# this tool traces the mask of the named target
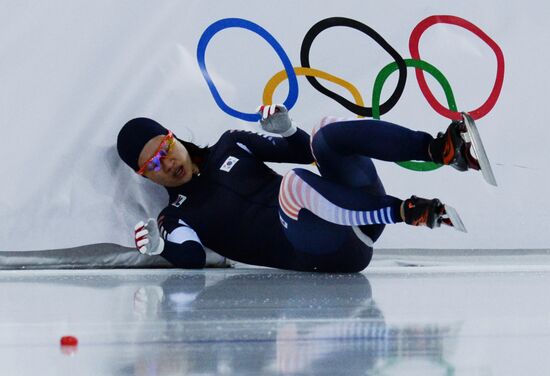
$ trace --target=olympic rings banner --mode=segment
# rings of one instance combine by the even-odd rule
[[[246,113],[234,109],[225,103],[207,69],[205,59],[206,50],[209,42],[215,34],[229,28],[243,28],[259,35],[274,49],[284,66],[284,70],[275,74],[266,85],[263,94],[263,104],[272,104],[273,93],[282,79],[287,79],[289,83],[288,95],[283,103],[290,111],[297,102],[299,90],[297,75],[304,75],[309,83],[319,92],[334,100],[345,108],[359,117],[371,117],[377,119],[388,112],[397,104],[403,93],[407,77],[407,67],[415,67],[417,80],[423,94],[431,107],[441,115],[452,120],[461,120],[461,115],[457,108],[452,90],[447,79],[436,67],[420,59],[419,50],[420,37],[431,26],[441,23],[459,26],[475,34],[493,50],[497,59],[497,71],[492,91],[488,99],[478,108],[467,112],[476,120],[486,115],[496,104],[503,84],[505,66],[503,53],[497,43],[475,25],[460,17],[444,15],[433,15],[422,20],[413,30],[409,38],[409,47],[412,58],[405,61],[401,56],[383,37],[370,27],[356,20],[342,17],[333,17],[322,20],[311,27],[303,39],[300,51],[300,58],[302,66],[294,67],[285,51],[279,43],[266,29],[255,23],[245,19],[233,18],[222,19],[209,26],[202,35],[198,43],[197,54],[198,64],[215,101],[221,110],[233,117],[251,122],[257,122],[260,117],[258,113]],[[377,76],[372,94],[372,107],[366,107],[359,90],[352,84],[342,79],[311,67],[310,58],[310,51],[316,37],[324,31],[337,26],[352,28],[365,34],[372,39],[393,58],[394,62],[384,67]],[[443,86],[448,102],[448,107],[442,106],[431,92],[424,76],[424,71],[430,73]],[[388,100],[381,104],[379,102],[383,84],[391,73],[399,69],[399,77],[396,87]],[[347,88],[354,95],[355,103],[323,86],[317,79],[317,77],[339,84]],[[414,170],[431,170],[441,167],[433,163],[425,162],[400,162],[401,166]]]
[[[212,145],[227,128],[260,132],[256,110],[260,104],[285,103],[295,123],[309,133],[324,116],[382,119],[436,135],[463,111],[475,118],[500,187],[489,187],[478,172],[463,173],[431,163],[412,161],[400,163],[374,162],[388,194],[398,197],[436,197],[458,209],[469,231],[466,235],[445,228],[433,231],[403,225],[387,226],[376,248],[454,248],[459,249],[548,248],[550,241],[546,229],[550,209],[543,199],[547,196],[550,129],[540,111],[546,107],[549,49],[541,48],[538,41],[550,40],[550,31],[544,27],[550,6],[542,0],[532,0],[527,4],[505,4],[496,0],[449,2],[421,0],[414,2],[369,2],[354,0],[309,2],[284,0],[268,6],[261,2],[197,0],[160,0],[84,1],[54,0],[26,6],[24,1],[3,4],[0,44],[3,53],[0,85],[2,140],[5,170],[0,188],[0,211],[4,219],[0,231],[0,252],[62,249],[101,243],[132,246],[133,224],[149,217],[156,217],[168,199],[163,189],[136,175],[119,160],[115,147],[116,135],[125,121],[138,116],[150,116],[174,131],[176,135],[202,145]],[[269,164],[281,175],[296,165]]]

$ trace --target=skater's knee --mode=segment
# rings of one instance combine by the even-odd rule
[[[321,119],[321,120],[318,125],[315,126],[312,132],[312,138],[314,138],[318,133],[322,131],[328,126],[335,123],[337,123],[342,120],[332,116],[326,116]]]
[[[373,251],[371,247],[369,247],[368,251],[363,253],[363,257],[359,260],[358,261],[351,272],[355,273],[356,272],[360,272],[367,268],[367,267],[370,263],[372,256]]]
[[[327,132],[325,127],[316,132],[312,137],[311,142],[311,146],[313,154],[318,163],[320,162],[332,159],[338,154],[334,148],[329,144],[328,140],[330,137],[330,132]]]
[[[312,148],[315,155],[331,154],[344,155],[349,155],[351,154],[346,146],[350,143],[350,135],[349,131],[351,128],[347,126],[347,122],[338,121],[326,125],[317,131],[312,137]]]

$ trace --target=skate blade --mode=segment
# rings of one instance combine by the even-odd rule
[[[471,142],[472,148],[476,158],[480,166],[483,177],[486,182],[494,186],[498,186],[492,169],[490,163],[474,120],[467,112],[461,112],[462,116],[467,129],[468,137],[469,135],[470,140],[466,140]]]
[[[450,220],[451,224],[448,224],[444,222],[442,223],[451,226],[458,231],[462,232],[467,233],[467,230],[465,226],[457,212],[454,208],[448,205],[444,205],[447,218]]]

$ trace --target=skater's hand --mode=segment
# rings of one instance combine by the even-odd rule
[[[271,105],[263,105],[258,107],[257,110],[261,116],[260,123],[263,130],[267,132],[279,134],[285,137],[290,136],[295,133],[297,129],[289,116],[287,108],[281,104],[275,104]]]
[[[158,255],[163,251],[164,247],[164,241],[160,235],[159,230],[157,226],[157,221],[153,218],[149,218],[146,224],[142,221],[135,225],[135,241],[136,247],[140,253],[150,255]]]

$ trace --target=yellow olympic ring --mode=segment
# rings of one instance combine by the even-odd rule
[[[360,106],[364,106],[364,102],[358,89],[350,83],[340,78],[320,70],[303,67],[294,67],[295,75],[317,77],[334,83],[348,90],[354,98],[356,104]],[[278,85],[288,78],[286,70],[282,70],[274,75],[267,83],[264,89],[263,96],[263,104],[268,105],[273,103],[273,95]],[[358,115],[358,118],[362,118],[363,116]]]

